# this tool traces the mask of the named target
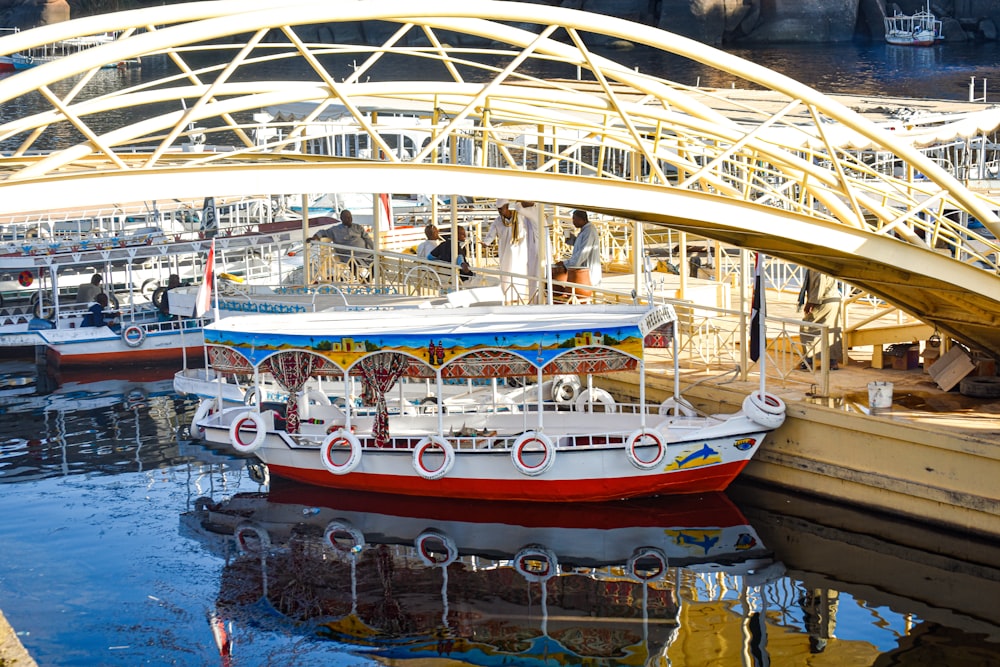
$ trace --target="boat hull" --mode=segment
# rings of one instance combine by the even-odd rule
[[[365,436],[365,420],[358,420],[359,443],[364,440],[356,466],[349,472],[331,472],[321,453],[325,434],[291,436],[284,431],[268,430],[254,451],[273,476],[317,486],[348,491],[366,491],[397,495],[440,498],[538,502],[590,502],[654,496],[722,491],[740,474],[769,431],[738,412],[723,421],[696,417],[667,419],[647,414],[647,427],[665,435],[664,455],[657,465],[638,468],[628,454],[629,433],[641,427],[641,415],[571,413],[546,415],[546,435],[554,445],[553,463],[543,472],[526,471],[514,461],[518,436],[537,417],[520,414],[480,414],[484,427],[518,434],[503,438],[444,437],[454,450],[454,459],[447,472],[435,479],[426,473],[442,465],[431,454],[422,473],[415,462],[414,450],[421,448],[422,435],[396,435],[387,447],[377,447]],[[230,408],[196,421],[192,432],[203,432],[206,441],[231,446],[233,424],[246,416],[246,408]],[[436,420],[435,416],[398,418],[397,423],[430,427]],[[459,425],[472,415],[447,415]],[[597,429],[599,420],[614,422],[613,426]],[[579,435],[588,432],[605,434],[598,437]],[[579,426],[570,431],[570,423]]]
[[[203,336],[200,328],[187,329],[182,334],[180,330],[164,331],[149,331],[143,336],[141,344],[134,346],[128,345],[120,334],[107,327],[101,327],[92,330],[80,329],[43,331],[38,333],[47,349],[46,354],[48,363],[54,368],[96,366],[124,363],[164,364],[181,362],[186,355],[193,358],[201,358],[203,354]]]

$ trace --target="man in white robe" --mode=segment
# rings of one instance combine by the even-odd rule
[[[501,285],[507,303],[523,303],[528,301],[530,296],[528,281],[525,276],[529,273],[529,257],[533,252],[537,263],[537,253],[533,225],[527,224],[518,211],[510,208],[510,202],[505,199],[497,199],[498,214],[484,236],[483,243],[488,244],[496,239],[498,246],[499,269],[507,274],[517,275],[501,275]]]

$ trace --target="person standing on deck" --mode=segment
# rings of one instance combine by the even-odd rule
[[[828,327],[829,336],[830,370],[838,370],[841,351],[841,336],[838,327],[841,297],[834,278],[828,275],[808,269],[804,280],[805,297],[804,302],[804,321]],[[802,326],[800,332],[800,339],[803,349],[804,360],[800,365],[800,370],[812,370],[817,356],[821,351],[820,337],[823,331],[822,326]]]
[[[600,237],[596,226],[590,222],[586,211],[578,209],[572,212],[572,222],[577,231],[577,235],[568,241],[574,247],[570,257],[553,265],[553,278],[559,280],[558,275],[566,276],[569,269],[580,269],[585,268],[589,270],[590,285],[595,286],[601,282],[603,275],[602,271]]]
[[[533,227],[524,220],[517,210],[511,208],[508,199],[498,199],[496,203],[498,213],[483,238],[483,243],[488,244],[497,241],[500,271],[517,276],[501,275],[500,282],[506,301],[510,303],[526,302],[529,298],[528,281],[521,277],[529,272],[529,256],[534,255],[537,262],[537,253]]]
[[[520,201],[515,204],[515,209],[524,221],[525,227],[532,231],[529,241],[527,264],[529,279],[529,295],[534,295],[538,285],[538,277],[543,276],[539,264],[541,256],[544,254],[547,267],[551,260],[551,253],[545,239],[548,232],[548,220],[542,207],[531,201]]]
[[[90,282],[79,286],[75,299],[76,303],[89,303],[93,302],[96,296],[104,291],[101,286],[103,278],[99,273],[95,273],[91,278]]]

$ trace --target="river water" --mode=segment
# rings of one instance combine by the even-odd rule
[[[598,508],[510,510],[511,516],[482,517],[469,508],[366,502],[253,481],[242,459],[185,440],[183,431],[197,405],[172,393],[171,369],[105,370],[95,375],[48,378],[27,361],[2,361],[0,376],[0,607],[39,665],[365,665],[414,663],[424,665],[801,665],[1000,665],[1000,557],[994,544],[740,482],[723,498],[706,498],[701,506],[665,500],[624,504],[609,513]],[[1000,55],[993,45],[900,50],[882,45],[789,48],[740,53],[828,92],[966,99],[970,77],[991,77]],[[671,538],[667,568],[600,553],[633,554],[649,545],[647,534],[628,531],[652,526]],[[664,74],[677,64],[646,52],[614,52],[631,65]],[[685,83],[728,86],[726,79],[691,67],[672,77]],[[544,560],[514,557],[529,544],[558,557],[559,570],[545,571]],[[117,77],[142,77],[141,72],[107,72],[111,86]],[[601,538],[589,553],[570,555],[596,537]],[[462,552],[451,564],[450,541]]]

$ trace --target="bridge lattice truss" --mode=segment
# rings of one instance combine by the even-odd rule
[[[434,192],[527,199],[605,212],[677,228],[770,254],[839,276],[973,345],[1000,355],[1000,248],[992,238],[968,230],[970,216],[1000,238],[995,207],[934,164],[903,138],[884,130],[834,100],[768,69],[671,33],[605,16],[537,5],[479,0],[451,1],[367,0],[363,2],[222,0],[95,16],[22,32],[0,39],[0,55],[91,33],[119,32],[118,40],[0,79],[0,214],[36,210],[41,202],[64,206],[216,195],[344,191]],[[658,50],[675,80],[625,67],[590,47],[616,40]],[[334,158],[305,152],[344,131],[321,121],[340,115],[369,135],[369,152]],[[883,173],[870,157],[876,151],[894,154],[908,165],[901,175]],[[287,110],[265,135],[254,113],[277,106]],[[408,128],[424,133],[427,139],[410,151],[399,151],[399,132]],[[104,67],[138,60],[144,64],[142,82]],[[178,150],[183,142],[225,146],[227,150],[198,152]],[[121,76],[120,86],[94,93],[101,76]],[[844,129],[869,145],[862,152],[840,140]],[[407,111],[407,118],[383,122],[389,110]]]

